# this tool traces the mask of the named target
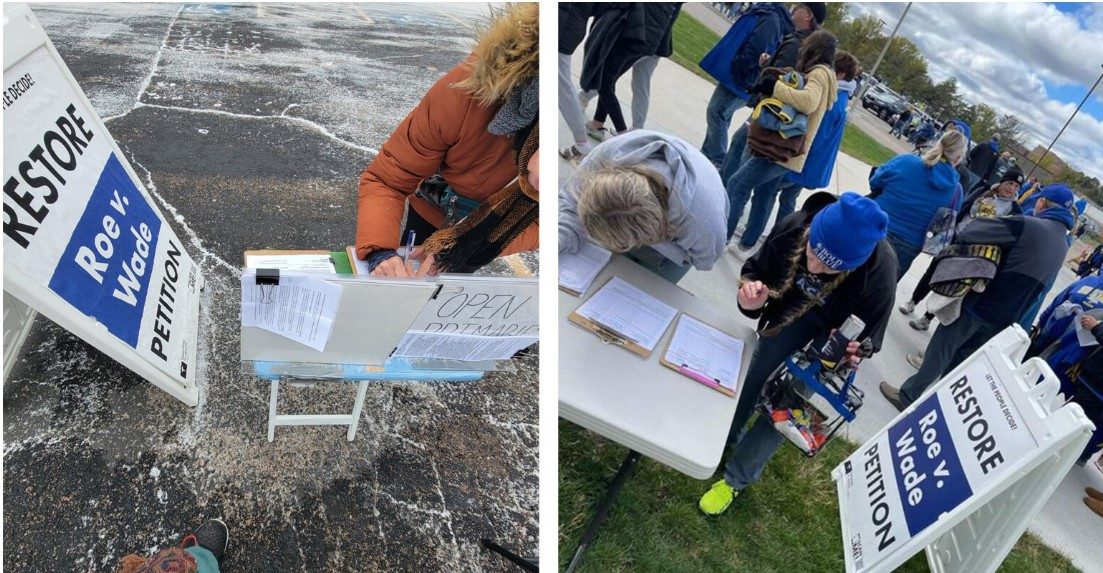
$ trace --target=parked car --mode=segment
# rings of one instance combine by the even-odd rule
[[[889,122],[894,115],[902,113],[906,110],[907,106],[905,102],[898,98],[886,93],[874,90],[870,90],[862,99],[862,107],[872,112],[884,121]]]

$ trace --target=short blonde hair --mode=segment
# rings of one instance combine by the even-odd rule
[[[614,252],[626,252],[633,249],[662,242],[669,238],[670,228],[667,218],[669,191],[663,178],[656,172],[637,166],[601,166],[579,173],[581,181],[578,200],[578,215],[586,234],[595,242]]]
[[[946,132],[935,145],[922,156],[923,162],[928,166],[933,166],[944,158],[953,166],[958,166],[965,157],[966,149],[966,137],[957,129],[953,129]]]

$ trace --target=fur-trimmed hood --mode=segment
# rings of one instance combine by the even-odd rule
[[[478,41],[469,61],[470,75],[455,86],[468,91],[481,105],[488,106],[505,102],[514,91],[538,76],[539,64],[539,40],[538,4],[530,2],[510,4],[494,15],[491,21],[480,31]]]

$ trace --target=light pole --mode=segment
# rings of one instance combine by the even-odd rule
[[[1048,154],[1052,148],[1084,104],[1089,98],[1095,89],[1103,78],[1103,72],[1099,77],[1085,95],[1083,99],[1061,129],[1053,140],[1045,150],[1042,155],[1034,164],[1026,178],[1030,177]]]
[[[877,70],[907,14],[913,2],[908,2],[902,14],[896,24],[878,56],[872,68],[868,72],[871,78],[874,76]],[[856,101],[859,101],[869,88],[869,82],[863,82],[862,88],[857,96],[848,103],[848,108],[853,106]]]

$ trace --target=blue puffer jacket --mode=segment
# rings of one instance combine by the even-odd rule
[[[889,217],[888,231],[898,239],[916,247],[922,247],[928,227],[940,207],[949,206],[959,182],[959,174],[949,163],[942,161],[931,167],[926,166],[920,157],[910,154],[902,154],[890,160],[877,169],[870,181],[871,195]],[[961,198],[959,194],[953,207],[960,208]]]
[[[800,184],[803,188],[816,189],[826,187],[830,181],[846,125],[849,91],[840,88],[836,104],[825,113],[809,151],[801,172],[789,172],[786,176],[787,182]]]

